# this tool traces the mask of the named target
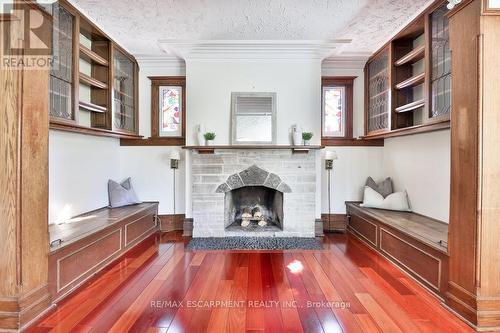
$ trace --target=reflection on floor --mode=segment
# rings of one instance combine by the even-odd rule
[[[324,249],[319,251],[186,251],[185,246],[189,238],[182,238],[178,232],[154,236],[128,254],[57,307],[54,311],[38,322],[31,332],[47,332],[53,330],[59,332],[128,332],[201,332],[205,331],[222,332],[267,331],[286,332],[467,332],[472,330],[440,305],[439,301],[384,259],[370,250],[363,244],[347,235],[328,235],[323,238]]]

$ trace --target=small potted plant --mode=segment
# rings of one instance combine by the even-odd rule
[[[304,145],[310,145],[310,141],[313,136],[313,133],[309,132],[303,132],[302,135],[302,137]]]
[[[206,141],[206,145],[209,146],[213,146],[215,137],[216,137],[216,134],[212,132],[208,132],[204,134],[204,137]]]

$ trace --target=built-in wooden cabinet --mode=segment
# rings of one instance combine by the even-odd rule
[[[49,114],[52,121],[59,121],[68,123],[72,123],[76,122],[77,118],[74,101],[75,86],[77,73],[75,65],[75,38],[77,29],[76,22],[76,18],[73,12],[62,6],[57,3],[47,9],[53,18],[53,58],[54,62],[50,71],[49,82]]]
[[[450,264],[448,290],[446,297],[447,305],[481,331],[497,330],[500,325],[500,255],[498,238],[500,234],[500,156],[499,152],[500,134],[498,129],[500,122],[500,5],[495,11],[491,7],[494,1],[480,0],[466,0],[449,12],[450,42],[453,74],[452,78],[451,149],[450,213],[449,236]]]
[[[46,10],[54,16],[53,40],[56,41],[53,52],[55,61],[50,75],[50,106],[51,128],[97,135],[130,138],[138,137],[137,79],[138,67],[136,60],[73,7],[65,1],[59,1],[51,5],[45,5]]]
[[[390,77],[390,51],[388,46],[373,57],[367,65],[366,70],[366,76],[367,92],[366,96],[367,100],[367,118],[366,120],[367,132],[372,133],[383,133],[389,131],[390,121],[390,100],[391,96]]]
[[[136,109],[135,103],[136,99],[135,93],[136,81],[136,67],[133,59],[122,51],[116,48],[113,51],[113,120],[113,129],[120,132],[135,133],[137,126],[137,117],[135,117]]]
[[[366,138],[379,138],[404,135],[420,132],[449,128],[449,123],[451,108],[451,58],[449,46],[448,20],[446,7],[447,1],[440,0],[436,2],[395,36],[392,40],[370,58],[365,68],[366,84]]]

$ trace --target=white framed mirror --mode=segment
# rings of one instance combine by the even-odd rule
[[[253,92],[249,93],[243,92],[233,92],[231,96],[231,122],[232,144],[236,145],[255,144],[276,144],[276,93],[260,92]]]

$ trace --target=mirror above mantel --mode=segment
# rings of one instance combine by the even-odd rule
[[[264,92],[233,92],[231,95],[231,121],[232,145],[269,145],[276,144],[276,93]]]

